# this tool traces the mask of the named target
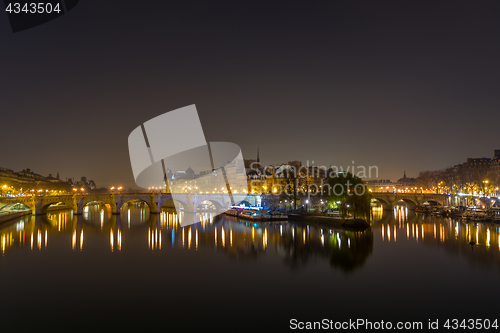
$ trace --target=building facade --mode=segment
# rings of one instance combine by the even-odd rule
[[[17,194],[21,193],[28,194],[41,193],[66,192],[70,190],[71,185],[67,182],[62,181],[57,177],[53,177],[51,173],[46,177],[39,174],[35,173],[29,169],[24,169],[18,172],[15,172],[11,169],[0,167],[0,186],[2,189],[2,195],[12,194],[16,193]]]

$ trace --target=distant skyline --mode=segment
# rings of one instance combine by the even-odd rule
[[[438,169],[431,169],[421,170],[414,174],[407,174],[406,169],[403,169],[399,175],[396,173],[394,178],[380,176],[380,170],[372,167],[377,167],[379,166],[361,165],[354,163],[343,165],[310,163],[316,161],[312,160],[312,161],[301,161],[304,166],[309,162],[309,166],[326,167],[332,166],[335,168],[356,174],[366,174],[367,176],[362,178],[366,180],[380,179],[385,180],[389,179],[394,182],[405,176],[409,178],[417,178],[420,172],[429,170],[432,171],[440,170]],[[84,177],[91,180],[95,180],[85,174],[75,176],[59,177],[63,181],[70,179],[77,180],[77,181]],[[14,172],[18,172],[27,169],[35,173],[45,176],[53,175],[51,176],[59,175],[59,170],[54,173],[42,174],[30,168],[22,168],[21,170],[13,169]],[[284,164],[297,160],[292,160],[273,163],[266,163],[261,160],[260,164],[264,167],[270,165],[277,165]],[[102,185],[98,184],[98,188],[109,186],[123,186],[121,182],[109,183],[104,182]],[[440,169],[445,169],[445,168],[454,166],[466,162],[467,158],[464,158],[464,160]],[[125,184],[126,187],[140,188],[134,183],[132,184]],[[255,159],[257,158],[246,155],[245,159]],[[480,158],[490,158],[493,156],[481,156]],[[205,170],[193,170],[197,173]],[[380,177],[374,177],[378,171]],[[186,171],[184,170],[174,170],[177,171]],[[473,158],[478,158],[477,156]]]
[[[313,161],[315,165],[351,165],[378,166],[380,179],[398,180],[406,169],[407,177],[417,177],[420,171],[441,169],[464,162],[469,157],[491,157],[500,144],[498,137],[500,76],[500,44],[498,40],[500,3],[495,1],[421,1],[413,3],[394,1],[306,2],[205,2],[173,3],[161,2],[142,4],[135,2],[86,0],[62,17],[32,29],[13,34],[0,34],[2,73],[0,77],[1,143],[0,166],[18,171],[28,168],[44,176],[59,172],[61,179],[86,177],[95,181],[98,187],[116,185],[135,187],[128,154],[127,139],[130,132],[141,123],[170,110],[196,103],[207,142],[233,142],[241,147],[244,159],[254,159],[259,145],[261,162],[266,165],[298,160]]]

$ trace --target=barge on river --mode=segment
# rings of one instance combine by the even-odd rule
[[[276,212],[267,210],[260,207],[231,206],[231,208],[225,212],[226,215],[233,216],[243,219],[254,221],[280,221],[288,219],[288,215],[280,212]]]

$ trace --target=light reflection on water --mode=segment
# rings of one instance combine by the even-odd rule
[[[9,302],[0,303],[0,310],[10,318],[16,317],[16,323],[24,322],[25,313],[37,317],[36,324],[51,317],[55,308],[73,323],[75,313],[103,313],[115,325],[117,320],[136,321],[142,327],[146,323],[170,322],[184,328],[186,322],[193,322],[193,312],[200,327],[216,327],[222,324],[262,326],[260,317],[252,315],[250,321],[244,321],[258,309],[259,313],[270,315],[275,326],[283,327],[297,310],[305,319],[319,317],[346,320],[358,317],[379,320],[414,319],[419,316],[432,317],[436,314],[459,318],[472,317],[494,318],[498,296],[494,286],[499,279],[500,233],[495,224],[478,224],[420,215],[404,209],[388,212],[375,209],[371,228],[362,232],[351,231],[326,225],[285,222],[273,223],[254,223],[207,212],[198,216],[200,223],[182,227],[183,215],[166,209],[159,214],[150,214],[147,206],[135,203],[123,208],[121,215],[112,215],[106,206],[91,205],[85,214],[77,216],[70,211],[54,211],[46,216],[28,216],[0,225],[0,277],[5,286],[1,295]],[[455,292],[471,285],[471,291],[466,297],[475,303],[473,308],[456,301],[462,294]],[[25,302],[28,297],[34,299],[44,299],[47,306],[42,307],[36,302]],[[80,323],[98,324],[90,316]],[[219,313],[224,313],[224,321],[219,321]]]
[[[443,249],[448,253],[465,257],[469,263],[485,267],[499,267],[500,257],[500,225],[493,223],[479,223],[457,219],[416,214],[407,210],[405,206],[397,206],[394,210],[394,218],[388,214],[380,214],[381,210],[376,208],[372,224],[373,233],[378,236],[383,243],[406,243],[400,245],[402,249],[414,243],[427,247]],[[405,238],[398,238],[402,233]]]
[[[49,246],[49,238],[57,234],[66,235],[71,239],[69,251],[84,251],[99,234],[107,234],[109,252],[119,252],[128,248],[132,250],[145,246],[152,251],[180,248],[188,250],[219,249],[229,257],[237,259],[256,259],[270,250],[284,258],[284,262],[293,267],[302,267],[310,257],[320,257],[329,261],[331,266],[347,272],[363,266],[370,257],[374,247],[395,246],[402,250],[414,243],[419,243],[423,246],[433,246],[463,256],[484,266],[497,263],[500,253],[500,229],[496,224],[466,223],[452,219],[419,215],[403,207],[396,207],[393,215],[374,207],[372,228],[365,231],[352,231],[321,225],[310,225],[289,222],[257,223],[240,220],[233,217],[216,216],[212,211],[197,215],[201,223],[182,227],[184,213],[177,214],[172,210],[164,210],[159,214],[150,214],[148,207],[141,203],[132,203],[122,209],[121,215],[113,215],[105,205],[90,205],[81,216],[75,216],[72,211],[67,210],[52,212],[44,216],[26,216],[1,226],[0,233],[2,256],[19,247],[28,247],[33,251],[41,251]]]
[[[375,218],[371,227],[378,231],[383,241],[392,242],[397,242],[397,233],[401,232],[406,233],[406,239],[427,244],[437,244],[441,243],[452,244],[457,244],[470,246],[469,242],[474,241],[476,248],[485,247],[486,250],[493,246],[500,251],[500,226],[494,223],[485,223],[465,222],[458,219],[419,215],[406,211],[408,210],[396,208],[394,221],[387,216]],[[391,229],[394,236],[391,241]],[[495,233],[495,237],[491,236]]]

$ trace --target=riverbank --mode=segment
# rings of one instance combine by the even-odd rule
[[[338,227],[342,227],[346,229],[359,230],[364,230],[370,227],[370,224],[366,221],[362,219],[343,219],[339,217],[334,217],[323,215],[316,215],[290,213],[287,218],[292,221],[305,222],[309,224],[315,224],[328,225]]]

